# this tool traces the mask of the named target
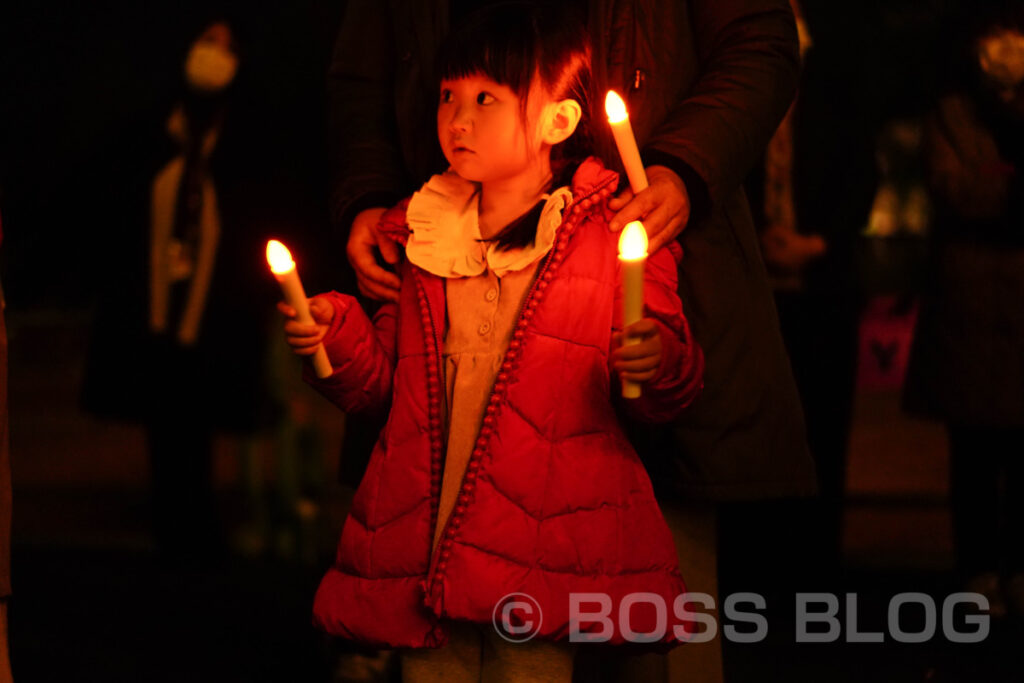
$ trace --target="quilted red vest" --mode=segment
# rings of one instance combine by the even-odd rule
[[[336,372],[326,380],[306,379],[348,413],[391,410],[344,526],[334,563],[321,582],[315,598],[314,622],[329,633],[383,647],[436,647],[445,644],[447,618],[489,624],[501,599],[513,592],[531,596],[541,611],[539,637],[564,641],[574,627],[581,633],[600,633],[614,644],[628,641],[623,626],[637,633],[665,632],[655,645],[674,645],[673,625],[687,626],[673,614],[673,600],[684,591],[672,538],[657,506],[647,474],[619,426],[616,404],[633,418],[664,422],[677,416],[702,388],[703,354],[693,340],[676,292],[678,247],[662,249],[647,260],[644,314],[659,323],[664,349],[658,375],[644,386],[642,399],[622,401],[616,375],[608,369],[612,333],[622,328],[616,234],[609,232],[606,200],[617,184],[617,175],[588,159],[573,177],[573,202],[524,302],[501,371],[494,384],[455,508],[432,554],[445,449],[441,419],[444,390],[442,355],[446,306],[442,279],[405,262],[399,303],[384,305],[372,324],[351,297],[331,293],[335,314],[325,344]],[[611,599],[611,634],[605,624],[575,618],[570,594],[601,593]],[[667,623],[649,601],[642,600],[629,610],[629,624],[618,623],[621,600],[635,593],[654,594],[667,606]],[[402,243],[407,235],[403,203],[385,215],[380,228]]]

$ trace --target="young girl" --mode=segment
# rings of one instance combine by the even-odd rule
[[[663,647],[677,643],[675,598],[684,591],[670,534],[659,512],[646,473],[618,424],[616,407],[641,420],[670,420],[694,399],[702,387],[703,355],[691,336],[676,293],[678,246],[650,255],[645,275],[646,318],[624,330],[641,342],[622,347],[620,273],[607,201],[620,179],[593,158],[580,161],[588,117],[589,45],[581,27],[534,5],[516,3],[478,13],[450,36],[441,57],[437,126],[439,141],[451,168],[383,216],[379,230],[405,248],[399,302],[385,305],[371,323],[353,298],[332,292],[309,300],[316,325],[285,322],[286,337],[297,353],[309,356],[322,341],[336,370],[326,380],[307,379],[347,413],[391,411],[343,529],[335,563],[321,583],[314,606],[316,623],[333,634],[377,645],[406,648],[402,667],[407,679],[478,679],[494,673],[534,680],[570,680],[570,635],[617,644],[645,638]],[[643,382],[643,398],[622,401],[620,379]],[[537,635],[529,644],[508,645]],[[290,319],[294,310],[278,305]]]

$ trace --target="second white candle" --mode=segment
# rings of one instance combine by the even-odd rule
[[[621,234],[619,242],[619,255],[622,277],[623,329],[643,318],[644,299],[644,273],[647,254],[647,238],[645,229],[640,221],[634,221],[626,225]],[[622,395],[626,398],[637,398],[641,396],[641,384],[634,382],[622,381]],[[624,332],[623,346],[638,343],[638,338],[626,336]]]

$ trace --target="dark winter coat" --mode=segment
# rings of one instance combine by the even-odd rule
[[[797,32],[787,0],[591,0],[588,26],[594,42],[595,94],[612,87],[625,94],[645,163],[668,165],[684,179],[694,208],[690,223],[679,238],[688,265],[679,271],[679,294],[694,334],[707,354],[706,389],[698,401],[667,430],[644,429],[633,438],[651,468],[655,484],[668,495],[717,500],[746,499],[811,493],[815,485],[799,399],[779,330],[772,296],[741,181],[760,155],[794,95],[798,70]],[[347,230],[356,211],[372,206],[389,206],[445,167],[436,142],[433,54],[448,28],[447,2],[354,0],[348,4],[331,71],[333,142],[336,174],[333,215],[340,230]],[[596,96],[592,108],[599,157],[618,159],[600,108],[604,96]]]
[[[962,93],[946,97],[926,124],[927,159],[930,185],[936,210],[929,282],[924,296],[909,365],[904,400],[909,411],[937,417],[954,424],[987,427],[1024,427],[1024,205],[1024,182],[1020,170],[1024,160],[1024,134],[1020,122],[1005,120]]]

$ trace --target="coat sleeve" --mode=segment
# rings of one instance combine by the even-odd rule
[[[337,230],[347,231],[355,215],[365,208],[390,206],[401,197],[401,190],[408,182],[400,149],[395,104],[395,62],[393,26],[388,3],[380,0],[350,0],[346,6],[328,73],[329,119],[329,151],[332,174],[331,209],[332,222]]]
[[[323,342],[334,371],[332,375],[323,379],[317,378],[307,363],[304,367],[303,376],[315,389],[345,412],[382,414],[390,404],[393,374],[396,356],[397,304],[391,303],[381,306],[372,323],[353,296],[332,292],[322,296],[329,297],[336,312]]]
[[[642,396],[636,399],[621,399],[621,386],[617,372],[611,370],[614,394],[621,400],[628,415],[635,420],[646,422],[668,422],[676,417],[697,398],[703,387],[704,361],[703,351],[692,335],[677,292],[677,268],[682,256],[682,250],[677,243],[673,242],[649,257],[645,268],[644,301],[644,315],[657,323],[662,342],[662,357],[654,378],[642,385]],[[613,318],[616,332],[622,329],[622,309],[621,288],[616,287]]]
[[[925,128],[925,144],[928,180],[933,194],[942,208],[950,210],[958,218],[984,225],[986,221],[994,221],[1005,215],[1012,189],[1015,167],[1002,158],[994,136],[978,120],[969,101],[964,96],[952,95],[942,99],[938,110],[927,118]]]
[[[696,213],[720,202],[737,188],[759,157],[787,110],[795,94],[799,70],[798,42],[794,18],[787,0],[694,0],[689,4],[700,69],[697,80],[645,143],[643,153],[645,165],[662,164],[674,169],[686,183]]]

